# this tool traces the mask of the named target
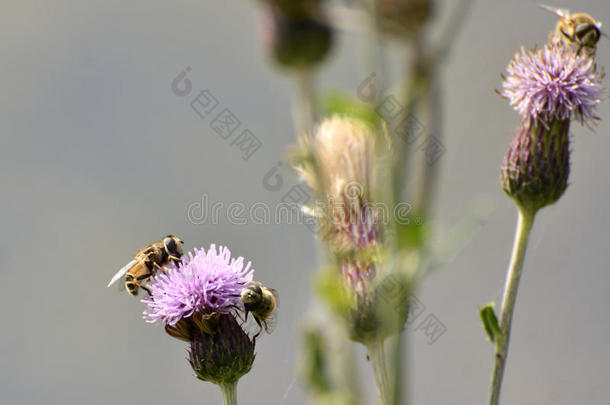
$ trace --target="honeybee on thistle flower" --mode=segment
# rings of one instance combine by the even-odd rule
[[[602,36],[609,38],[601,29],[602,23],[598,21],[589,14],[582,12],[571,13],[568,9],[559,9],[544,5],[539,5],[539,7],[552,13],[560,18],[558,22],[555,30],[550,36],[551,41],[557,38],[567,45],[576,46],[577,56],[584,52],[587,56],[594,57],[595,55],[597,44]]]

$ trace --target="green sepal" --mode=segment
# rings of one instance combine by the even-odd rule
[[[326,92],[323,99],[323,110],[326,116],[331,116],[335,114],[360,119],[369,125],[374,128],[380,128],[381,124],[381,119],[372,106],[359,100],[356,98],[345,92],[335,90]]]
[[[494,303],[492,302],[480,309],[480,316],[485,330],[491,342],[495,343],[503,334],[499,325],[497,317],[495,313],[494,307]]]

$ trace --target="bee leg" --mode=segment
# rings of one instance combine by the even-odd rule
[[[156,272],[164,273],[168,270],[167,269],[161,266],[156,263],[153,263],[153,268],[154,268]]]
[[[253,341],[255,341],[257,337],[261,334],[263,330],[263,326],[257,317],[254,317],[255,320],[259,327],[259,329],[257,333],[253,336]]]
[[[179,257],[171,255],[169,255],[168,258],[176,263],[178,263],[182,260]]]
[[[145,287],[142,283],[142,285],[140,285],[140,288],[147,292],[150,295],[148,296],[152,296],[152,293],[150,289],[146,286]]]
[[[246,321],[246,318],[243,317],[242,316],[239,310],[239,308],[235,307],[236,311],[235,312],[236,317],[243,323],[247,322]],[[246,313],[246,317],[247,317],[247,311]]]

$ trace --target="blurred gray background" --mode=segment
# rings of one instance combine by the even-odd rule
[[[141,320],[142,304],[117,288],[105,288],[110,277],[144,244],[170,232],[182,236],[188,249],[220,243],[252,261],[258,279],[278,289],[283,297],[278,330],[259,340],[254,370],[239,382],[240,404],[305,404],[308,400],[296,374],[300,324],[311,314],[310,282],[317,263],[316,243],[304,225],[235,225],[224,219],[217,224],[188,222],[187,207],[207,195],[210,202],[276,203],[297,180],[285,169],[283,189],[271,192],[263,187],[262,176],[281,160],[294,137],[289,99],[294,90],[290,77],[271,66],[259,44],[256,3],[248,1],[148,1],[138,0],[38,1],[4,0],[0,9],[0,139],[1,222],[0,245],[0,305],[3,310],[0,344],[0,395],[6,404],[221,403],[217,387],[195,380],[185,358],[185,345],[165,335],[160,325],[149,325]],[[544,42],[556,20],[529,1],[477,1],[449,61],[442,71],[446,154],[441,158],[442,174],[435,218],[447,228],[456,223],[479,197],[492,198],[497,209],[458,258],[426,279],[417,297],[448,330],[432,345],[421,331],[410,330],[410,394],[414,404],[486,404],[493,348],[487,341],[478,319],[479,306],[500,299],[517,211],[498,185],[498,170],[518,117],[494,91],[514,50]],[[610,324],[606,313],[610,302],[609,196],[610,102],[598,110],[603,119],[594,133],[575,125],[571,185],[559,203],[542,211],[535,225],[516,311],[510,357],[503,391],[505,404],[606,404],[610,395]],[[236,148],[210,130],[211,117],[200,119],[188,104],[202,89],[209,89],[264,145],[246,162]],[[341,33],[332,57],[320,72],[320,87],[354,91],[368,73],[359,68],[359,37]],[[610,3],[602,0],[552,4],[590,12],[610,25]],[[188,65],[194,93],[179,98],[170,90],[171,81]],[[598,66],[610,66],[610,40],[599,42]],[[363,350],[358,349],[362,378],[372,381]],[[443,1],[437,10],[441,21],[452,2]],[[374,398],[370,382],[366,394]]]

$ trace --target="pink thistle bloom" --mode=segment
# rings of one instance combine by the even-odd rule
[[[232,310],[242,308],[240,296],[241,291],[252,281],[253,273],[249,262],[244,266],[244,258],[231,258],[231,253],[228,248],[219,246],[218,251],[213,243],[207,251],[195,249],[195,254],[190,253],[184,256],[181,263],[177,266],[172,264],[167,272],[158,274],[151,279],[150,288],[152,295],[141,300],[148,305],[143,317],[149,322],[155,322],[161,320],[168,324],[174,326],[180,319],[191,317],[195,312],[229,314]]]
[[[528,123],[540,122],[547,127],[552,120],[576,120],[590,127],[593,120],[599,119],[595,113],[596,106],[602,101],[605,91],[601,84],[604,74],[597,71],[592,57],[585,55],[577,55],[573,49],[560,42],[556,41],[548,44],[542,49],[526,51],[522,48],[520,52],[516,53],[507,68],[508,75],[504,77],[503,88],[500,94],[509,100],[511,106],[518,111],[523,122]]]

